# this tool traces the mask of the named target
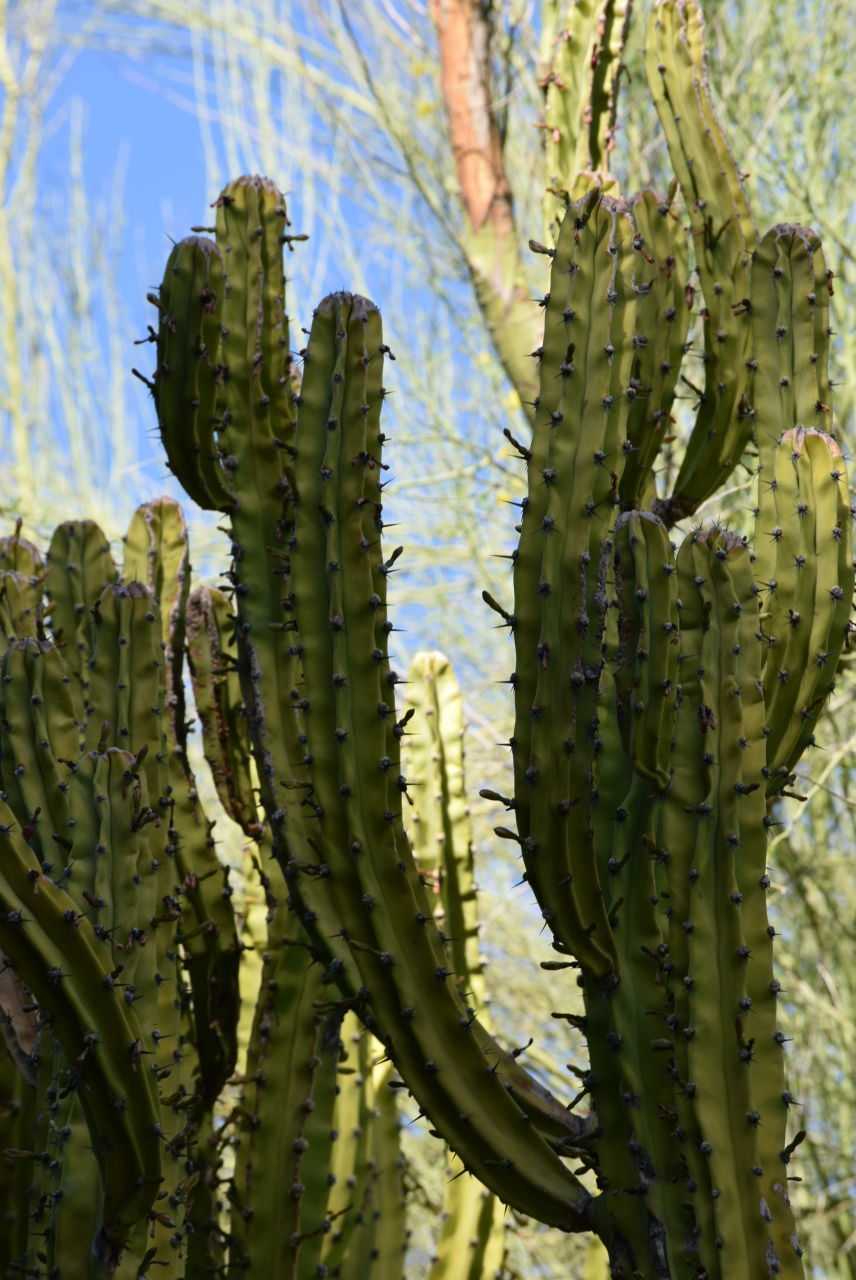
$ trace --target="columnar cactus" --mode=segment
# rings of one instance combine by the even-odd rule
[[[527,471],[509,608],[485,595],[514,635],[513,796],[484,792],[514,816],[496,832],[517,842],[557,958],[544,967],[574,981],[585,1012],[557,1013],[586,1036],[590,1060],[578,1098],[559,1103],[491,1035],[484,1012],[461,768],[441,720],[455,696],[444,666],[431,658],[411,709],[434,713],[434,756],[414,765],[430,795],[411,824],[389,640],[387,584],[400,550],[383,550],[383,329],[375,303],[344,291],[318,304],[299,372],[289,338],[282,250],[291,240],[283,197],[268,178],[238,178],[217,199],[216,241],[194,236],[174,246],[160,291],[154,396],[168,463],[193,500],[226,516],[231,534],[231,596],[190,592],[185,529],[174,503],[147,503],[130,525],[121,576],[97,527],[81,521],[56,530],[46,564],[19,532],[0,543],[0,621],[7,637],[0,687],[0,941],[5,1038],[36,1092],[16,1131],[33,1186],[25,1236],[18,1182],[3,1164],[15,1249],[0,1258],[34,1276],[251,1274],[399,1275],[405,1242],[393,1088],[408,1087],[432,1128],[488,1190],[452,1199],[437,1275],[464,1222],[489,1257],[497,1241],[497,1201],[569,1231],[595,1230],[607,1247],[612,1280],[801,1280],[801,1252],[788,1196],[788,1092],[766,894],[770,807],[790,786],[829,692],[848,629],[853,580],[849,499],[842,450],[830,432],[827,273],[816,238],[804,227],[778,226],[759,241],[706,89],[699,14],[690,0],[660,0],[651,22],[648,70],[685,197],[703,300],[705,383],[674,493],[657,492],[653,467],[669,430],[694,293],[670,193],[622,200],[595,187],[567,206],[547,253],[552,260],[531,441],[518,447]],[[238,1148],[225,1225],[213,1106],[237,1059],[237,938],[227,885],[187,762],[183,670],[185,645],[216,789],[255,849],[270,908],[262,976],[236,1111],[223,1130]],[[752,538],[716,524],[669,537],[745,456],[757,472]]]
[[[595,1228],[608,1247],[613,1277],[803,1274],[787,1193],[786,1090],[770,931],[765,913],[767,802],[787,785],[812,730],[845,638],[852,585],[847,494],[840,449],[828,434],[824,302],[796,285],[822,273],[811,234],[780,227],[764,240],[741,302],[741,359],[717,403],[724,423],[690,438],[703,459],[670,505],[655,497],[650,475],[670,412],[688,328],[679,314],[681,265],[670,202],[646,193],[630,204],[593,191],[568,209],[553,250],[532,442],[521,449],[530,478],[513,559],[514,612],[487,598],[510,626],[516,646],[513,811],[526,872],[560,957],[551,967],[576,970],[586,1014],[566,1016],[586,1033],[592,1065],[582,1087],[595,1106],[596,1122],[561,1109],[498,1050],[478,1016],[479,991],[460,996],[452,975],[470,961],[453,955],[471,930],[466,918],[438,927],[422,882],[442,874],[422,836],[452,840],[457,802],[446,782],[430,784],[440,811],[423,801],[415,835],[419,868],[406,837],[395,682],[388,660],[387,579],[398,553],[382,552],[382,335],[375,305],[347,293],[324,299],[313,318],[300,385],[283,354],[286,334],[278,242],[285,237],[282,199],[265,179],[239,179],[218,200],[217,244],[183,241],[172,253],[163,290],[155,395],[179,478],[214,495],[231,522],[238,675],[267,818],[259,832],[283,866],[292,908],[327,961],[325,983],[336,984],[380,1039],[435,1129],[498,1197],[565,1229]],[[755,543],[719,527],[692,530],[676,550],[664,524],[702,499],[691,476],[708,478],[763,414],[777,417],[779,436],[759,446],[761,483]],[[247,757],[223,732],[238,694],[222,682],[206,713],[222,790],[231,796]],[[182,329],[164,301],[199,259],[210,265],[192,315],[196,364],[170,363]],[[213,599],[193,623],[200,670],[210,663]],[[181,379],[195,442],[188,448],[174,427]],[[597,1176],[595,1198],[559,1158],[571,1153]],[[225,316],[217,347],[200,340],[203,313]],[[259,822],[252,804],[239,804],[247,832]],[[718,380],[732,368],[718,350]],[[210,264],[226,263],[225,287]],[[205,423],[196,404],[215,405]]]

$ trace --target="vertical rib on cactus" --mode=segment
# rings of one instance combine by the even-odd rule
[[[633,282],[643,275],[644,260],[634,252],[634,229],[625,206],[595,193],[566,213],[553,259],[541,363],[541,388],[528,467],[529,481],[514,564],[515,728],[513,744],[516,815],[527,875],[556,941],[601,978],[615,970],[615,955],[598,878],[591,827],[592,753],[597,735],[597,694],[601,668],[611,524],[624,460],[634,333]]]
[[[545,220],[549,243],[553,243],[569,198],[573,199],[573,179],[581,171],[607,171],[614,142],[618,84],[622,54],[630,24],[631,0],[585,0],[571,4],[566,0],[551,0],[542,7],[541,59],[538,78],[544,94],[545,174]]]
[[[670,157],[688,208],[696,261],[704,300],[704,386],[698,390],[698,412],[672,495],[658,511],[669,525],[691,513],[728,478],[739,462],[751,433],[752,421],[745,402],[748,334],[749,261],[756,241],[742,179],[713,110],[707,79],[701,10],[693,0],[657,0],[648,23],[645,63],[648,82],[668,144]]]
[[[64,522],[54,530],[48,552],[45,591],[49,606],[48,626],[55,643],[62,648],[63,659],[85,707],[88,700],[88,669],[92,640],[92,610],[105,587],[117,581],[118,571],[111,555],[108,539],[98,525],[88,520]]]
[[[648,188],[632,198],[632,213],[640,240],[640,251],[651,269],[636,290],[636,331],[634,337],[635,358],[630,385],[635,393],[628,414],[627,437],[632,450],[628,453],[618,489],[622,510],[647,507],[655,495],[653,471],[659,453],[674,424],[672,412],[682,360],[685,353],[690,314],[685,293],[688,277],[687,240],[669,196],[663,198]]]

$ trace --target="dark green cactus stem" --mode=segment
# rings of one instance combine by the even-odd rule
[[[35,1180],[34,1144],[38,1032],[38,1023],[31,1005],[31,997],[3,957],[0,961],[0,1034],[4,1043],[0,1048],[0,1207],[0,1273],[25,1264],[32,1189]]]
[[[656,509],[670,525],[690,514],[726,481],[740,461],[751,434],[752,420],[746,399],[749,334],[749,265],[756,241],[743,181],[713,110],[705,62],[702,12],[694,0],[657,0],[647,24],[646,75],[669,148],[670,157],[687,204],[696,263],[703,296],[703,387],[695,387],[698,397],[697,415],[672,495]]]
[[[177,244],[171,253],[159,294],[149,296],[160,312],[157,347],[158,369],[153,389],[161,433],[170,468],[191,497],[202,509],[229,510],[234,502],[227,459],[217,435],[222,427],[217,402],[224,375],[215,362],[222,320],[223,288],[223,262],[217,246],[209,240],[193,235]]]

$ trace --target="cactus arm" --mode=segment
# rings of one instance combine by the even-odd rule
[[[392,1070],[391,1064],[379,1060],[371,1067],[371,1088],[374,1105],[370,1142],[375,1179],[374,1189],[375,1219],[373,1226],[374,1238],[370,1273],[373,1280],[399,1280],[406,1275],[404,1268],[407,1239],[400,1134],[401,1119],[391,1084]]]
[[[43,580],[45,566],[43,557],[35,545],[20,536],[22,522],[20,517],[16,523],[15,534],[0,537],[0,570],[17,572],[26,577]]]
[[[811,429],[795,428],[784,432],[773,456],[764,451],[772,466],[773,483],[762,481],[758,527],[759,541],[771,543],[774,553],[770,575],[762,580],[762,627],[767,648],[763,679],[768,719],[768,793],[774,794],[786,786],[803,751],[814,742],[814,730],[823,705],[832,689],[837,665],[849,630],[853,580],[849,506],[845,464],[839,445],[830,437]],[[765,547],[765,569],[770,557]]]
[[[472,833],[465,791],[462,693],[449,661],[440,653],[418,653],[408,671],[407,704],[415,712],[409,726],[406,759],[410,793],[415,793],[413,831],[418,834],[413,849],[421,875],[434,889],[435,915],[447,936],[457,986],[469,1003],[480,1010],[482,1024],[489,1026],[483,965],[480,953]],[[430,1280],[441,1280],[466,1258],[466,1274],[475,1280],[495,1274],[501,1269],[505,1250],[502,1204],[474,1179],[453,1158],[443,1196],[443,1225]]]
[[[21,520],[18,520],[15,534],[0,538],[0,624],[8,638],[21,638],[38,635],[42,619],[42,589],[44,577],[44,562],[38,549],[28,541],[20,537]]]
[[[633,229],[624,207],[596,193],[566,213],[553,261],[541,363],[541,389],[529,467],[529,487],[514,566],[515,710],[515,808],[527,874],[546,920],[561,945],[601,976],[613,969],[615,957],[596,869],[590,822],[590,737],[595,731],[606,605],[605,581],[613,503],[623,464],[633,335],[632,274],[634,270]]]
[[[619,487],[620,503],[623,511],[646,507],[654,495],[653,469],[664,440],[669,437],[674,421],[672,414],[679,374],[686,349],[690,314],[685,292],[688,279],[688,255],[685,235],[668,197],[664,198],[647,188],[632,199],[633,219],[641,239],[640,249],[652,270],[636,289],[636,310],[635,361],[630,384],[636,392],[628,414],[627,437],[632,450],[628,454]]]
[[[445,1186],[441,1229],[428,1280],[486,1280],[501,1273],[505,1251],[505,1238],[502,1204],[474,1179],[468,1176],[454,1160],[448,1170],[448,1179]],[[452,1197],[447,1193],[450,1187],[460,1188]]]
[[[782,431],[794,426],[828,431],[833,401],[829,373],[829,296],[825,258],[819,239],[809,227],[779,223],[762,237],[753,255],[750,278],[751,318],[751,395],[761,468],[772,457]]]
[[[415,713],[410,726],[406,759],[409,793],[415,795],[412,827],[414,854],[421,875],[433,889],[435,913],[446,936],[458,987],[479,1011],[486,1005],[486,988],[480,952],[472,832],[465,790],[463,729],[463,697],[449,660],[439,653],[420,653],[415,656],[408,673],[406,703]],[[480,1014],[482,1023],[488,1025],[485,1014]]]
[[[12,570],[1,570],[0,575],[0,633],[10,642],[16,639],[35,638],[39,633],[42,620],[41,601],[41,585],[28,576]]]
[[[342,1029],[344,1050],[339,1067],[339,1090],[335,1101],[334,1124],[336,1135],[330,1169],[331,1181],[328,1210],[331,1229],[324,1239],[322,1261],[331,1275],[339,1274],[346,1258],[363,1251],[363,1245],[370,1247],[372,1214],[365,1211],[375,1173],[370,1166],[370,1138],[373,1121],[372,1047],[381,1048],[371,1035],[364,1030],[353,1012],[345,1014]]]
[[[242,178],[226,187],[218,199],[217,234],[227,264],[230,290],[224,304],[224,329],[219,358],[228,370],[223,403],[224,434],[233,464],[236,504],[231,519],[233,565],[231,573],[238,623],[240,676],[247,722],[256,758],[262,798],[268,814],[277,855],[286,861],[296,848],[302,858],[312,857],[305,833],[305,812],[284,789],[293,780],[305,753],[300,712],[291,693],[301,679],[288,610],[290,537],[292,530],[294,406],[290,390],[291,370],[281,242],[288,224],[283,197],[267,179]],[[272,324],[258,328],[266,314]]]
[[[125,536],[122,575],[125,581],[136,581],[145,584],[158,603],[164,649],[166,688],[166,708],[170,728],[182,753],[186,747],[185,707],[182,675],[185,643],[185,620],[190,589],[190,567],[187,531],[181,507],[170,498],[161,498],[145,504],[137,509]]]
[[[338,1137],[334,1124],[334,1111],[338,1086],[338,1066],[342,1046],[340,1037],[344,1008],[340,1006],[324,1013],[319,1010],[316,1016],[314,1058],[318,1060],[313,1081],[313,1110],[307,1119],[303,1136],[309,1147],[302,1156],[299,1173],[303,1191],[301,1199],[301,1236],[297,1270],[298,1280],[315,1280],[322,1273],[321,1260],[325,1237],[331,1227],[329,1204],[332,1182],[331,1169],[334,1147]]]
[[[687,204],[695,254],[704,300],[704,385],[695,422],[672,495],[659,510],[668,525],[688,515],[725,480],[740,461],[753,425],[744,403],[749,335],[745,301],[749,296],[749,261],[756,242],[743,182],[713,110],[705,62],[701,10],[692,0],[659,0],[650,13],[645,58],[647,80],[665,134],[672,163]]]
[[[629,512],[620,517],[615,532],[616,593],[621,627],[616,672],[616,710],[625,748],[635,771],[662,795],[670,785],[675,689],[678,671],[677,583],[671,548],[663,524],[649,512]]]
[[[157,344],[158,367],[153,387],[160,431],[170,468],[191,497],[204,510],[230,510],[235,500],[227,469],[220,457],[215,422],[218,394],[224,373],[216,363],[224,293],[222,256],[217,246],[211,241],[194,235],[176,244],[169,257],[159,295],[150,297],[160,311]]]
[[[816,235],[808,228],[780,224],[765,235],[752,262],[752,398],[759,454],[755,541],[755,570],[761,593],[761,621],[766,643],[764,686],[768,717],[768,793],[783,788],[804,749],[813,742],[814,727],[832,683],[849,624],[852,577],[849,506],[845,465],[839,445],[823,430],[830,424],[832,399],[828,370],[829,298],[823,253]]]
[[[0,1205],[0,1268],[14,1274],[10,1268],[23,1266],[26,1252],[32,1188],[35,1182],[35,1163],[32,1157],[32,1144],[35,1121],[34,1111],[35,1091],[11,1052],[0,1055]],[[14,979],[14,973],[8,967],[0,975],[0,1030],[6,1032],[5,1018],[9,1015],[6,997],[8,986]]]
[[[205,1106],[211,1106],[234,1067],[237,1050],[236,1031],[238,1011],[237,975],[239,948],[226,871],[218,859],[211,834],[212,826],[202,809],[186,749],[187,732],[183,678],[183,666],[190,587],[190,570],[187,531],[181,510],[173,500],[164,498],[139,507],[124,538],[123,579],[145,585],[157,601],[163,654],[161,706],[161,726],[168,754],[166,794],[170,802],[170,843],[174,847],[175,879],[182,887],[188,920],[180,932],[193,994],[196,1047],[201,1059],[198,1083]]]

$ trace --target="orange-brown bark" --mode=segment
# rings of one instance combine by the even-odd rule
[[[472,231],[477,232],[488,222],[502,238],[513,231],[512,197],[504,167],[500,134],[491,98],[489,44],[489,31],[478,0],[430,0],[431,17],[438,35],[441,64],[441,89],[449,120],[451,140],[462,199]]]

